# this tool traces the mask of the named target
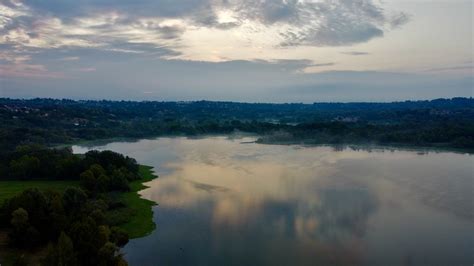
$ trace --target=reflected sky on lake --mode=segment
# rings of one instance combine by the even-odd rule
[[[246,142],[252,138],[209,137],[196,139],[176,138],[163,138],[133,142],[118,142],[96,147],[74,147],[74,152],[84,152],[91,148],[115,150],[135,158],[141,163],[154,166],[159,178],[149,183],[151,187],[141,192],[144,197],[158,202],[153,215],[158,228],[149,236],[131,241],[123,250],[130,265],[360,265],[414,265],[427,264],[472,265],[474,240],[473,175],[474,156],[445,152],[424,152],[396,150],[375,150],[343,148],[264,145]]]

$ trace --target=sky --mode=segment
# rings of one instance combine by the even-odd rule
[[[392,101],[460,97],[472,97],[474,80],[473,19],[473,0],[200,0],[0,0],[0,97],[21,98],[45,97],[53,98],[174,101],[207,100],[262,102]]]

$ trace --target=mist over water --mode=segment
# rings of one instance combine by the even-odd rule
[[[149,183],[150,188],[141,192],[144,197],[159,203],[154,209],[154,218],[157,228],[151,235],[131,241],[123,250],[130,265],[358,265],[472,265],[474,240],[474,209],[473,205],[474,181],[473,172],[474,156],[449,152],[423,152],[400,150],[375,150],[342,148],[264,145],[247,142],[252,138],[209,137],[198,139],[176,138],[162,138],[132,142],[117,142],[95,147],[73,146],[74,152],[84,152],[90,149],[109,149],[136,158],[139,163],[154,166],[159,178]]]

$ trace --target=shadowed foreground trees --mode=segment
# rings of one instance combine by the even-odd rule
[[[45,258],[41,261],[45,265],[66,265],[75,266],[79,265],[74,248],[72,240],[63,232],[61,232],[60,236],[56,244],[49,243],[47,251]]]
[[[32,179],[45,180],[49,174],[55,179],[63,178],[80,180],[80,187],[68,187],[64,192],[50,191],[41,191],[35,188],[27,189],[15,196],[4,201],[0,208],[0,230],[8,232],[10,247],[27,252],[34,249],[47,247],[46,254],[41,261],[43,265],[127,265],[119,249],[128,242],[128,233],[115,226],[116,222],[109,217],[119,218],[125,222],[131,217],[117,217],[117,210],[128,207],[114,196],[130,190],[129,182],[139,179],[138,165],[134,159],[109,151],[100,152],[96,151],[87,152],[84,156],[73,155],[69,149],[53,150],[34,145],[18,147],[15,151],[3,157],[8,161],[8,165],[19,171],[7,175],[10,180],[20,180]],[[23,262],[28,259],[22,256],[17,263]],[[32,167],[31,160],[40,162]],[[45,168],[43,162],[47,163],[49,167]],[[25,164],[18,164],[18,159]],[[111,217],[108,213],[115,213]]]
[[[105,213],[108,208],[107,204],[103,199],[88,198],[85,192],[78,188],[69,188],[61,195],[56,192],[42,192],[36,189],[29,189],[5,202],[1,209],[1,226],[9,231],[9,242],[12,247],[25,250],[48,245],[47,254],[43,261],[45,265],[126,265],[119,251],[119,247],[125,245],[128,241],[128,235],[122,230],[116,227],[110,227],[105,218]],[[12,217],[8,224],[8,216]]]

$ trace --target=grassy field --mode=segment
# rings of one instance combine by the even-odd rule
[[[118,226],[127,231],[131,239],[145,236],[152,232],[156,227],[153,221],[153,216],[152,207],[156,204],[152,201],[141,198],[138,192],[148,187],[142,184],[152,180],[157,177],[152,172],[152,167],[141,165],[139,171],[141,178],[142,179],[131,182],[130,185],[131,191],[126,193],[121,193],[120,196],[121,200],[127,205],[131,218],[125,223]]]
[[[7,199],[12,197],[26,189],[31,188],[38,188],[41,190],[47,190],[49,189],[59,191],[64,191],[68,187],[74,186],[78,186],[78,181],[50,180],[30,180],[26,181],[0,181],[0,203]]]

